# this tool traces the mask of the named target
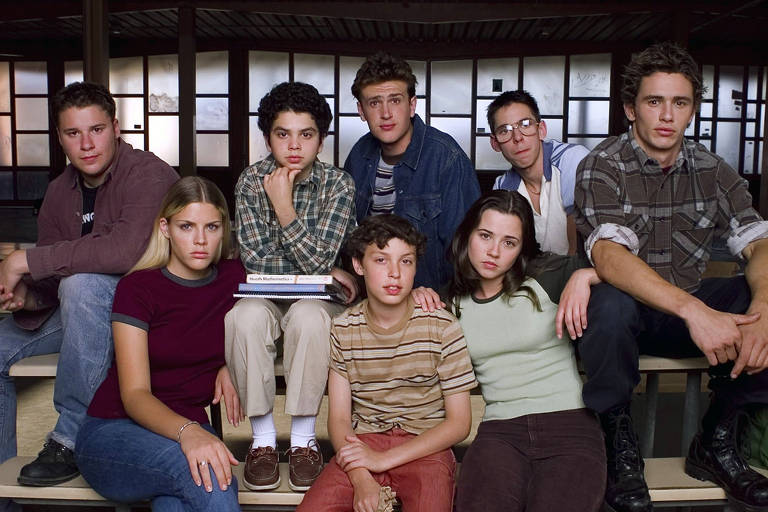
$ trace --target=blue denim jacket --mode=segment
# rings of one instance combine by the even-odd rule
[[[396,190],[394,213],[407,219],[427,238],[426,254],[419,260],[415,280],[415,286],[426,286],[438,290],[447,283],[453,271],[447,260],[446,251],[450,244],[455,230],[469,207],[480,195],[480,187],[471,161],[452,137],[432,127],[426,126],[419,116],[412,117],[413,129],[411,141],[399,163],[394,166],[394,182]],[[351,174],[355,182],[356,192],[355,204],[358,223],[370,213],[375,184],[375,176],[381,152],[380,142],[368,132],[354,145],[344,165],[344,169]]]

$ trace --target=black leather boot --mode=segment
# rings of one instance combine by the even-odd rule
[[[644,475],[644,464],[639,449],[637,436],[635,432],[630,414],[629,403],[615,407],[604,413],[600,414],[600,421],[605,434],[607,465],[607,479],[605,503],[607,509],[614,512],[645,512],[653,510],[651,501]]]
[[[730,411],[713,425],[708,426],[705,420],[702,432],[698,433],[692,441],[685,464],[685,473],[700,480],[712,481],[724,489],[730,503],[739,511],[754,512],[768,512],[768,479],[751,469],[739,454],[737,442],[738,423],[742,413],[738,411]]]

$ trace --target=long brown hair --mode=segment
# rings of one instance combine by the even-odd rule
[[[503,214],[515,215],[520,219],[522,226],[521,251],[510,269],[505,273],[502,284],[502,293],[507,300],[514,295],[523,295],[532,301],[537,310],[542,310],[535,292],[529,287],[521,284],[528,278],[539,272],[532,263],[541,253],[539,245],[535,238],[535,229],[532,210],[526,199],[516,191],[494,190],[481,196],[469,209],[455,233],[450,248],[449,258],[453,264],[453,274],[446,296],[446,302],[456,316],[460,316],[459,302],[461,298],[472,294],[480,288],[481,278],[471,263],[468,250],[470,237],[479,224],[484,211],[493,210]]]

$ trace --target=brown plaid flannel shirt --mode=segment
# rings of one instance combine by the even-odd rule
[[[696,290],[710,256],[711,243],[715,237],[725,238],[731,254],[740,256],[743,249],[754,240],[768,237],[768,225],[753,208],[746,181],[721,158],[694,141],[684,140],[676,161],[668,171],[664,173],[658,162],[648,156],[637,143],[630,128],[627,133],[604,140],[579,164],[576,179],[575,198],[577,227],[586,240],[585,249],[591,261],[591,249],[598,240],[605,239],[624,245],[669,282],[689,292]]]

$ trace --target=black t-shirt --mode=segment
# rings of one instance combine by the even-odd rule
[[[86,186],[81,182],[81,186],[83,202],[82,213],[82,223],[81,236],[85,236],[91,232],[93,228],[94,210],[95,203],[98,187],[92,188]]]

